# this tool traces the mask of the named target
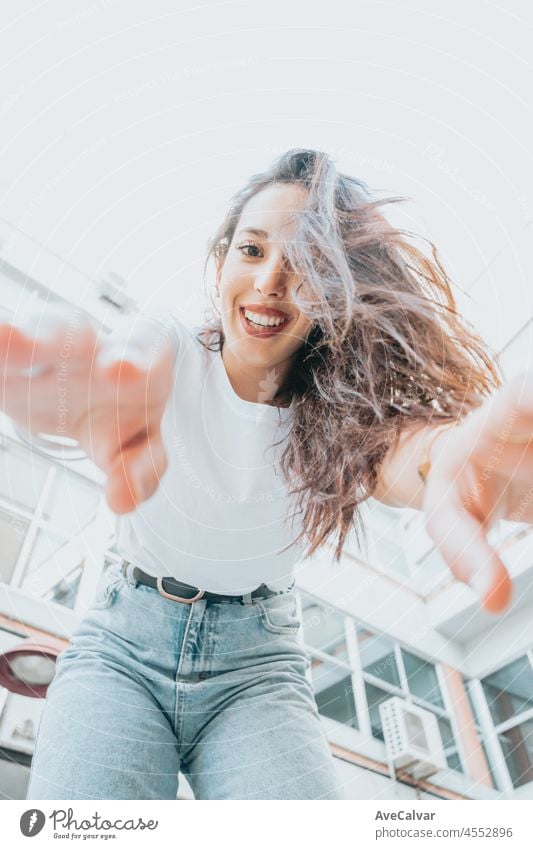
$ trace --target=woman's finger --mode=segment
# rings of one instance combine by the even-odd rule
[[[498,555],[487,542],[484,530],[480,522],[452,498],[446,497],[426,512],[426,528],[441,554],[456,577],[471,586],[481,598],[483,606],[489,611],[495,613],[500,612],[508,606],[512,592],[512,584],[508,572]]]
[[[156,429],[149,437],[136,441],[133,446],[122,449],[110,468],[105,488],[105,496],[110,507],[115,513],[120,514],[130,512],[154,494],[167,467],[168,461],[160,430]]]
[[[145,450],[136,458],[131,467],[131,475],[137,497],[142,500],[146,500],[152,496],[159,486],[162,478],[166,471],[168,464],[168,459],[160,431],[156,435],[152,435],[146,444]]]
[[[174,340],[168,329],[162,322],[143,316],[139,316],[130,328],[117,330],[104,342],[96,358],[96,365],[102,368],[106,377],[113,381],[118,379],[128,381],[135,379],[151,369],[161,359],[163,354],[170,352]]]
[[[80,359],[86,367],[88,353],[94,349],[96,342],[96,329],[94,323],[88,315],[83,312],[54,307],[38,310],[34,308],[2,321],[0,325],[0,360],[4,374],[19,374],[24,377],[37,377],[53,369],[65,372],[79,364]]]

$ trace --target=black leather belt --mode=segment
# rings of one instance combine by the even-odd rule
[[[191,604],[203,598],[209,601],[226,603],[235,602],[245,603],[247,598],[253,600],[257,598],[267,598],[271,596],[281,594],[277,591],[271,590],[264,583],[247,595],[227,595],[214,593],[197,588],[179,581],[173,577],[157,578],[146,573],[136,566],[132,570],[132,577],[137,581],[147,586],[157,589],[162,596],[174,601]],[[126,577],[126,570],[129,562],[123,559],[122,566],[122,572]]]

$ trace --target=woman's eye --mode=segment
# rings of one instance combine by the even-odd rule
[[[257,245],[253,243],[246,243],[237,246],[237,250],[242,252],[246,252],[245,255],[251,257],[258,257],[262,256],[261,248]],[[252,253],[247,252],[252,250]]]

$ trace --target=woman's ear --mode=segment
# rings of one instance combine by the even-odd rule
[[[224,237],[216,245],[214,252],[216,263],[217,269],[222,267],[223,263],[229,247],[229,242],[228,238]]]

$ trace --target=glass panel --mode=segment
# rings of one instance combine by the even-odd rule
[[[485,678],[481,681],[493,720],[497,724],[512,718],[533,707],[533,671],[526,655]]]
[[[67,575],[63,575],[60,570],[56,570],[52,573],[38,579],[37,575],[30,575],[24,582],[21,588],[26,594],[35,598],[60,604],[71,609],[75,607],[76,599],[84,563],[78,563]]]
[[[20,446],[7,440],[0,440],[0,496],[16,506],[32,510],[35,508],[46,478],[50,463]]]
[[[529,720],[521,724],[517,725],[498,735],[514,788],[533,781],[533,720]]]
[[[47,530],[38,530],[35,536],[26,568],[26,575],[30,574],[46,568],[50,564],[61,549],[68,544],[69,540],[51,533]]]
[[[394,643],[388,638],[384,636],[379,636],[364,628],[358,627],[357,633],[363,671],[368,673],[392,685],[400,687],[400,679],[394,653]]]
[[[57,537],[46,531],[39,531],[36,538],[20,588],[27,594],[40,599],[54,602],[73,609],[75,605],[77,592],[83,564],[80,560],[84,556],[79,545],[70,546],[70,540]]]
[[[323,715],[354,728],[358,728],[351,675],[344,669],[332,663],[313,658],[311,668],[314,692],[319,711]]]
[[[458,754],[456,752],[448,754],[446,758],[448,767],[456,771],[463,772],[462,765]]]
[[[445,707],[442,698],[434,665],[402,649],[402,656],[408,681],[409,690],[412,695],[441,707]]]
[[[19,556],[30,524],[29,520],[23,518],[6,510],[0,509],[0,582],[10,583]]]
[[[380,689],[370,684],[365,682],[365,687],[369,712],[371,726],[373,736],[378,739],[384,740],[384,736],[382,730],[382,725],[379,710],[379,705],[383,702],[391,698],[391,694]]]
[[[74,535],[80,532],[91,520],[95,516],[100,497],[99,489],[76,474],[60,468],[56,476],[43,518],[47,519],[59,530],[66,535]]]
[[[452,727],[450,721],[442,717],[437,718],[443,746],[446,749],[450,747],[455,746],[455,739],[452,731]]]
[[[42,598],[46,592],[73,564],[64,564],[61,559],[61,549],[68,545],[68,540],[53,535],[46,531],[39,530],[35,537],[30,555],[25,565],[24,573],[19,587],[25,592],[35,597]]]
[[[348,652],[345,637],[344,624],[345,616],[333,607],[315,602],[315,600],[302,595],[302,617],[304,641],[308,647],[318,649],[342,661],[348,662]]]
[[[66,607],[70,609],[74,609],[78,590],[83,570],[83,566],[80,564],[67,576],[61,579],[46,593],[45,598],[47,600]]]

